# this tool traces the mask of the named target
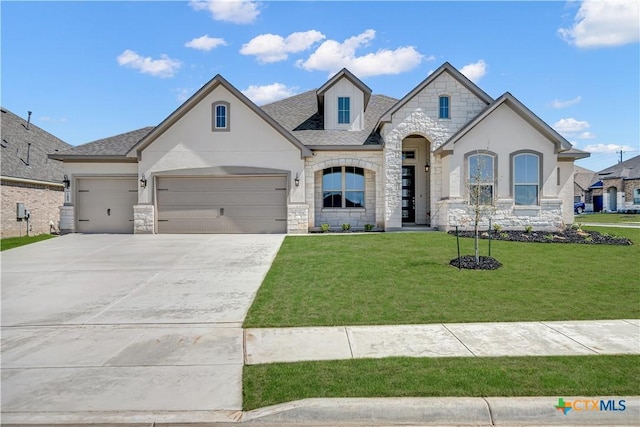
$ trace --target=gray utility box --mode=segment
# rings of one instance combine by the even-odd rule
[[[17,220],[20,221],[26,218],[26,211],[24,203],[17,203],[16,206],[16,210]]]

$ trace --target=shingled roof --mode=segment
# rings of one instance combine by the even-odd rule
[[[319,149],[331,147],[361,146],[368,145],[382,145],[381,135],[376,134],[376,125],[381,116],[396,103],[397,99],[381,95],[371,95],[365,116],[364,130],[360,131],[325,130],[323,118],[318,110],[317,95],[316,90],[311,90],[261,107],[265,112],[291,133],[306,146],[313,149]]]
[[[574,183],[579,186],[583,190],[587,190],[594,181],[594,177],[596,177],[596,172],[576,165],[574,165]]]
[[[62,163],[48,158],[48,154],[65,150],[72,146],[31,123],[27,126],[27,120],[20,117],[1,106],[0,116],[2,140],[0,150],[1,156],[1,172],[2,178],[13,178],[24,179],[61,184],[64,175]]]
[[[597,172],[595,180],[602,179],[606,179],[621,178],[626,180],[629,179],[640,179],[640,154],[623,162]]]
[[[111,159],[123,159],[131,148],[150,132],[155,128],[153,127],[145,127],[140,129],[101,139],[71,148],[51,155],[51,159],[68,160],[72,160],[76,158],[84,160],[89,158],[106,160]],[[134,157],[129,161],[135,161]]]

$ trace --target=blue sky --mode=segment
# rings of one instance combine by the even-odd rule
[[[24,118],[30,109],[35,124],[74,145],[159,123],[216,74],[220,74],[259,105],[321,86],[334,72],[346,66],[377,93],[400,98],[448,60],[495,99],[508,90],[578,148],[592,152],[591,158],[576,163],[596,171],[616,163],[622,148],[624,159],[640,154],[640,58],[639,41],[640,3],[634,0],[605,0],[578,2],[376,2],[196,1],[126,2],[1,2],[1,105]]]

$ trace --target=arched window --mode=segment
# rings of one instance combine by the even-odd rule
[[[450,119],[450,97],[445,95],[439,97],[439,119]]]
[[[230,107],[229,103],[223,101],[219,101],[212,105],[212,131],[228,131],[230,128]]]
[[[539,155],[531,153],[516,154],[513,158],[513,175],[514,195],[515,205],[539,205],[540,177],[540,159]]]
[[[492,205],[494,200],[495,174],[495,159],[493,155],[481,153],[476,154],[472,154],[468,156],[468,170],[469,200],[470,204],[475,205],[479,201],[479,205]]]
[[[365,188],[364,169],[350,166],[344,166],[342,167],[332,167],[323,170],[322,186],[323,196],[323,207],[328,208],[340,208],[365,207]]]

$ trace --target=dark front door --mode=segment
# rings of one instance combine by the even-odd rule
[[[601,212],[603,208],[603,196],[601,195],[597,196],[593,196],[594,212]]]
[[[402,166],[402,223],[415,223],[415,166]]]

